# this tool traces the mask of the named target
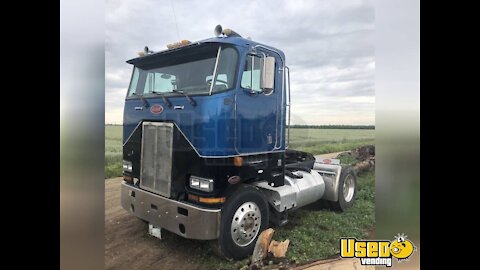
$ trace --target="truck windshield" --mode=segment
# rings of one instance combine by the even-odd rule
[[[164,55],[153,55],[135,64],[127,97],[145,95],[178,95],[179,91],[189,95],[206,94],[210,92],[216,60],[219,49],[219,45],[207,44],[199,47],[188,48]],[[212,93],[228,90],[233,88],[234,84],[238,56],[237,52],[234,48],[226,46],[221,46],[216,75],[215,84],[212,89]]]

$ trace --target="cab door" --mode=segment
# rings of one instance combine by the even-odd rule
[[[235,126],[235,147],[238,154],[250,154],[264,152],[271,152],[281,148],[281,129],[280,120],[282,94],[281,89],[282,80],[281,73],[279,69],[282,65],[281,59],[276,55],[266,50],[257,49],[254,55],[247,55],[241,67],[242,71],[241,78],[241,86],[236,95]],[[271,72],[273,77],[273,87],[269,88],[265,88],[262,84],[262,78],[267,71],[264,67],[265,61],[274,62],[274,68]]]

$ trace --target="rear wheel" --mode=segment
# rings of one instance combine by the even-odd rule
[[[343,212],[352,206],[356,196],[357,188],[357,179],[352,167],[343,167],[342,170],[339,181],[338,196],[338,202],[329,202],[334,210]]]
[[[252,254],[256,241],[261,231],[265,230],[268,225],[269,220],[268,205],[262,193],[255,187],[247,185],[242,185],[234,192],[232,196],[228,197],[226,202],[222,209],[220,235],[218,242],[222,254],[229,259],[242,259]]]

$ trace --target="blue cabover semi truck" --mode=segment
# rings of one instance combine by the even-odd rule
[[[335,159],[315,159],[312,154],[288,149],[290,113],[290,80],[284,53],[278,49],[243,38],[233,30],[223,29],[220,25],[215,28],[215,37],[196,42],[183,41],[168,45],[166,50],[154,52],[146,47],[139,57],[126,61],[134,67],[125,103],[123,133],[123,181],[121,185],[121,204],[124,209],[149,224],[149,233],[160,238],[160,230],[164,229],[189,239],[217,240],[219,249],[226,258],[241,259],[252,253],[258,235],[271,224],[281,226],[288,222],[288,212],[321,199],[327,202],[334,210],[343,211],[353,204],[356,193],[356,177],[352,169],[339,164]]]

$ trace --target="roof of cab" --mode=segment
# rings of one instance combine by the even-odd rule
[[[248,47],[249,46],[253,47],[257,45],[260,45],[279,53],[284,60],[285,57],[284,53],[280,50],[270,46],[263,44],[247,39],[240,37],[214,37],[198,41],[192,42],[190,44],[172,49],[168,49],[152,53],[145,56],[141,56],[125,61],[130,64],[134,64],[142,59],[145,59],[156,55],[165,54],[191,47],[197,46],[201,44],[210,43],[217,43],[232,44],[232,45]]]

